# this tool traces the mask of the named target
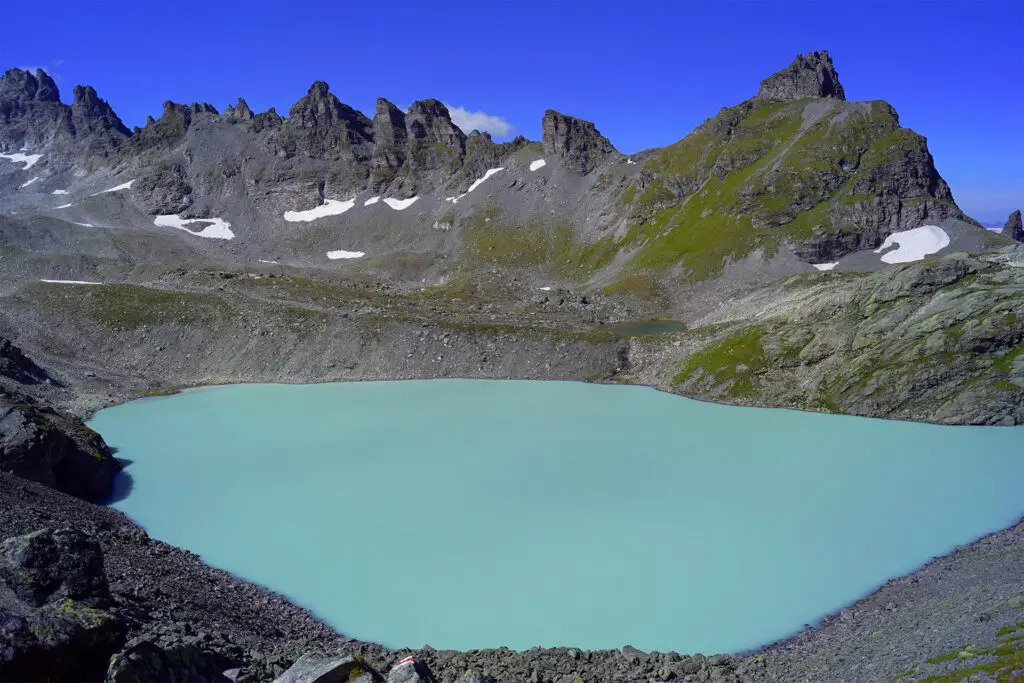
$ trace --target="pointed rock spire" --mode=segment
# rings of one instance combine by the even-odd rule
[[[374,146],[371,164],[372,170],[371,189],[376,192],[384,188],[396,176],[406,160],[406,148],[408,139],[405,114],[394,104],[383,98],[378,98],[373,123],[373,134]]]
[[[1022,211],[1018,209],[1011,213],[1002,231],[1003,235],[1012,239],[1018,242],[1024,242],[1024,223],[1022,223]]]
[[[459,164],[464,156],[466,147],[466,136],[452,121],[447,107],[438,100],[430,99],[413,102],[405,116],[406,130],[408,138],[409,159],[413,168],[419,170],[450,169]]]
[[[280,151],[287,157],[297,154],[328,159],[346,159],[364,161],[372,156],[372,123],[366,116],[340,101],[330,92],[326,81],[315,81],[305,95],[291,107],[288,120],[284,123],[278,141]]]
[[[74,98],[71,106],[72,120],[77,135],[106,131],[110,131],[124,137],[129,137],[131,133],[107,102],[99,97],[93,87],[79,85],[74,88]]]
[[[790,101],[805,98],[816,98],[829,97],[841,100],[846,99],[843,87],[840,83],[838,74],[827,51],[815,52],[805,55],[798,55],[788,67],[770,76],[762,81],[758,95],[762,100],[777,101]]]
[[[228,104],[223,116],[226,120],[238,122],[246,122],[252,120],[255,116],[245,100],[240,97],[234,106]]]
[[[38,84],[38,88],[35,97],[38,101],[55,102],[59,102],[59,91],[55,82],[46,72],[41,69],[37,69],[35,73],[35,77]]]
[[[613,146],[596,128],[592,122],[571,117],[550,109],[545,112],[542,122],[542,141],[545,153],[558,155],[565,159],[568,165],[585,174],[597,167],[607,156],[616,152]]]

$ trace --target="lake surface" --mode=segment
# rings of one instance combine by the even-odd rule
[[[121,405],[99,412],[90,425],[131,461],[132,492],[115,504],[157,538],[197,552],[208,562],[284,593],[348,635],[394,646],[449,648],[564,646],[611,648],[629,644],[648,650],[712,653],[750,648],[785,636],[939,554],[1016,521],[1024,511],[1024,429],[947,427],[701,403],[641,387],[522,381],[433,380],[312,385],[246,385],[203,389]]]

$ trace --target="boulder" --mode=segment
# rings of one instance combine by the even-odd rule
[[[186,635],[181,632],[166,632],[162,633],[150,633],[134,638],[126,644],[125,648],[111,658],[106,675],[105,683],[149,683],[153,681],[179,681],[191,683],[227,683],[234,680],[225,673],[239,668],[242,658],[241,648],[220,638],[208,634]]]
[[[425,663],[414,659],[410,657],[402,660],[390,670],[387,680],[388,683],[434,683],[435,680],[431,672]]]
[[[310,652],[300,657],[293,665],[274,681],[274,683],[339,683],[350,682],[369,683],[382,680],[379,674],[361,660],[350,655],[327,656]]]
[[[46,405],[19,393],[0,388],[0,470],[33,480],[71,495],[93,502],[101,501],[110,495],[114,477],[121,468],[100,435],[76,419],[58,412]]]
[[[0,544],[0,681],[52,680],[56,681],[101,680],[111,655],[124,643],[125,628],[119,619],[103,609],[111,601],[104,573],[101,550],[95,540],[74,529],[46,530],[8,539]]]

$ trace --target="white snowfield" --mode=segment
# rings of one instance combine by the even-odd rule
[[[39,177],[34,177],[19,186],[20,188],[24,188],[29,186],[39,180]]]
[[[543,286],[545,287],[540,287],[540,290],[543,291],[551,291],[552,289],[552,287],[548,286]]]
[[[207,238],[228,240],[233,239],[235,235],[230,229],[230,223],[220,218],[202,218],[184,219],[177,215],[159,215],[154,217],[154,224],[161,227],[171,227],[185,231],[192,235]],[[195,223],[209,224],[197,232],[185,226]]]
[[[529,168],[530,171],[533,172],[538,170],[546,165],[546,161],[543,159],[538,159],[530,163]]]
[[[401,200],[392,198],[386,198],[382,201],[392,209],[400,211],[407,208],[417,201],[419,197],[417,196],[410,198]]]
[[[635,165],[636,162],[633,159],[629,158],[627,160],[627,165]]]
[[[278,261],[274,260],[270,260],[258,259],[259,264],[260,263],[269,264],[278,264]]]
[[[40,281],[45,283],[58,284],[92,285],[101,285],[101,282],[89,281],[68,280],[48,279],[41,279]]]
[[[94,193],[89,196],[97,196],[102,194],[115,192],[124,190],[129,189],[134,182],[134,179],[122,184],[109,189]]]
[[[836,262],[827,263],[811,264],[811,265],[820,271],[826,271],[834,269],[838,265],[838,261]]]
[[[380,196],[375,196],[368,199],[364,202],[364,206],[369,206],[378,203],[380,200]]]
[[[70,203],[66,203],[68,204],[63,204],[55,207],[56,209],[60,209],[69,208],[73,205]]]
[[[0,154],[0,158],[4,158],[16,163],[24,163],[23,170],[27,170],[33,166],[42,158],[43,154],[25,154],[21,152],[11,154]]]
[[[334,251],[327,252],[327,258],[333,260],[362,258],[366,253],[359,251],[354,251],[336,250]]]
[[[92,228],[96,227],[93,224],[81,222],[72,222],[76,225],[82,226],[83,227]]]
[[[446,201],[456,203],[475,190],[484,182],[492,176],[497,173],[504,170],[504,167],[499,167],[497,168],[489,169],[485,172],[484,176],[474,181],[465,192],[457,196],[446,198]]]
[[[65,189],[56,189],[51,192],[52,195],[65,195],[69,194],[69,191]]]
[[[345,201],[329,199],[325,199],[324,204],[305,211],[286,211],[283,216],[286,221],[293,222],[309,222],[321,218],[333,215],[339,215],[353,208],[356,201],[355,198]]]
[[[888,264],[913,262],[922,259],[926,256],[936,253],[950,244],[950,239],[947,233],[940,227],[932,225],[926,225],[914,229],[892,233],[874,253],[879,253],[898,243],[898,248],[883,254],[881,260]]]

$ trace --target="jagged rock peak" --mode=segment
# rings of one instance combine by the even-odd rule
[[[788,101],[805,98],[816,98],[829,97],[841,100],[846,99],[843,87],[839,81],[839,77],[828,51],[816,51],[805,55],[798,55],[788,67],[770,76],[762,81],[758,95],[762,100],[777,101]]]
[[[128,129],[106,101],[100,98],[92,86],[84,85],[78,85],[73,89],[72,118],[75,129],[78,133],[84,132],[95,132],[100,130],[115,131],[126,137],[132,135]]]
[[[252,120],[252,128],[255,132],[259,132],[265,129],[278,127],[283,123],[284,119],[279,115],[274,107],[270,107],[269,109],[254,116]]]
[[[329,125],[339,122],[344,122],[356,128],[368,128],[371,123],[367,117],[351,107],[343,103],[334,95],[330,93],[328,84],[323,81],[315,81],[310,87],[306,95],[295,103],[289,111],[289,117],[290,123],[304,127],[315,127],[319,125]]]
[[[592,122],[579,119],[562,114],[549,108],[542,118],[542,143],[546,153],[559,155],[571,166],[585,174],[597,167],[605,157],[616,152],[615,148],[596,128]]]
[[[20,99],[53,102],[59,102],[59,91],[53,79],[43,70],[37,69],[34,76],[29,71],[16,68],[12,68],[5,72],[0,82],[0,98],[5,99],[15,97]]]
[[[245,100],[240,97],[234,106],[230,105],[227,106],[223,115],[225,119],[232,121],[246,122],[252,120],[255,116]]]
[[[211,104],[203,102],[197,102],[190,105],[191,111],[196,114],[207,113],[220,116],[218,110]]]
[[[1003,235],[1012,239],[1018,242],[1024,242],[1024,223],[1022,223],[1022,211],[1018,209],[1011,213],[1002,231]]]
[[[407,136],[406,127],[406,116],[396,105],[383,98],[377,98],[373,122],[374,140],[377,145],[396,144],[400,145],[404,144]]]
[[[449,111],[443,103],[435,99],[413,101],[406,115],[406,121],[408,134],[411,139],[421,139],[428,138],[449,147],[455,147],[464,148],[466,137],[465,133],[452,122]]]

